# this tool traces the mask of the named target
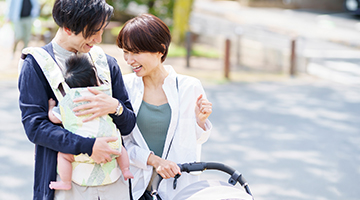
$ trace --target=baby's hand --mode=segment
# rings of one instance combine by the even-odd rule
[[[56,101],[51,98],[48,101],[49,106],[48,115],[50,121],[55,124],[61,124],[61,120],[56,117],[52,111],[55,106],[56,106]]]
[[[48,102],[49,106],[49,110],[52,110],[56,105],[56,101],[51,98],[50,98]]]

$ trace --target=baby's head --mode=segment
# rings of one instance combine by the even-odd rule
[[[98,79],[95,66],[94,66],[86,56],[82,55],[74,55],[67,59],[65,65],[66,63],[66,71],[64,76],[65,80],[65,81],[69,86],[71,88],[81,87],[98,86],[100,85],[99,79]]]

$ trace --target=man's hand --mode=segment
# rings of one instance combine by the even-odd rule
[[[83,120],[83,122],[91,121],[93,119],[97,117],[103,116],[108,114],[112,114],[116,112],[116,109],[119,103],[120,102],[116,99],[100,91],[93,88],[88,87],[88,90],[96,96],[87,96],[81,97],[74,99],[74,102],[80,102],[85,101],[89,102],[89,103],[78,106],[73,109],[74,113],[75,112],[76,116],[81,116],[89,114],[93,114],[91,116]]]
[[[121,156],[120,155],[122,154],[120,152],[113,149],[107,144],[110,142],[118,141],[116,140],[119,138],[115,137],[103,137],[99,138],[96,138],[93,148],[92,155],[90,156],[97,164],[110,162],[112,159],[110,155],[112,154]]]

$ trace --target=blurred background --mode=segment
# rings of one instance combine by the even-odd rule
[[[115,13],[103,36],[103,44],[114,44],[116,37],[124,22],[136,15],[148,12],[158,16],[167,23],[171,30],[173,39],[169,54],[169,58],[186,58],[181,60],[186,67],[192,67],[191,58],[206,58],[213,59],[216,64],[222,66],[227,79],[230,71],[263,72],[277,74],[295,75],[304,73],[341,82],[360,83],[356,76],[360,73],[353,62],[360,58],[357,50],[360,44],[358,33],[360,29],[359,16],[359,2],[355,0],[241,0],[234,1],[208,0],[184,0],[180,1],[172,0],[107,0],[115,9]],[[41,8],[39,17],[34,21],[32,31],[32,39],[33,45],[40,46],[49,42],[56,32],[57,28],[53,21],[51,14],[53,0],[38,0]],[[6,1],[2,0],[0,14],[0,26],[8,25],[5,15],[7,6]],[[11,37],[2,37],[2,48],[11,47]],[[21,51],[21,42],[16,49]],[[337,67],[341,63],[344,67]],[[3,35],[8,35],[3,30]]]
[[[122,51],[115,46],[115,39],[124,22],[141,13],[152,13],[165,21],[170,28],[173,38],[166,63],[173,65],[178,73],[186,74],[199,78],[202,82],[209,99],[213,104],[213,112],[210,118],[214,127],[209,141],[203,145],[203,160],[222,162],[240,171],[248,181],[255,198],[261,200],[277,200],[281,199],[302,200],[336,200],[341,199],[356,200],[360,199],[360,92],[360,7],[359,0],[154,0],[107,0],[115,9],[115,13],[103,35],[103,40],[100,45],[106,53],[116,58],[123,73],[131,73],[131,68],[127,66],[122,57]],[[24,43],[20,42],[13,53],[13,41],[12,22],[6,19],[7,1],[0,0],[0,111],[0,189],[0,199],[31,199],[32,191],[33,161],[33,145],[27,139],[22,127],[19,108],[17,103],[18,93],[17,89],[18,63]],[[53,0],[38,0],[40,7],[40,14],[32,24],[31,39],[28,46],[42,46],[51,41],[57,29],[51,15]],[[204,179],[216,178],[227,181],[227,176],[213,172],[204,173],[200,176]]]
[[[354,62],[359,58],[358,48],[360,44],[359,34],[360,28],[359,18],[360,12],[358,0],[239,0],[235,1],[207,0],[107,0],[115,9],[115,13],[105,31],[102,44],[114,44],[116,37],[124,22],[136,15],[149,12],[157,16],[167,23],[172,33],[172,43],[169,54],[169,58],[182,58],[178,61],[190,69],[191,65],[197,68],[197,60],[190,62],[195,58],[205,58],[212,59],[216,65],[223,68],[225,78],[229,78],[230,72],[256,72],[286,75],[307,74],[340,82],[360,83],[356,76],[360,73]],[[56,33],[57,28],[52,19],[51,12],[54,0],[38,0],[40,7],[40,16],[36,18],[33,24],[31,41],[33,46],[41,46],[49,42]],[[5,0],[0,0],[1,7],[0,14],[0,26],[8,25],[10,21],[6,19],[7,6]],[[11,37],[7,36],[0,40],[2,49],[12,48]],[[21,42],[16,50],[21,51]],[[0,34],[8,35],[4,29]],[[8,58],[19,58],[18,54]]]

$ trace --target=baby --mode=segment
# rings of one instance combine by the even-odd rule
[[[56,107],[56,102],[52,99],[49,100],[49,110],[48,114],[50,121],[56,124],[62,124],[64,128],[76,134],[95,137],[100,137],[110,133],[118,135],[119,141],[109,144],[112,148],[121,150],[121,156],[116,157],[116,160],[121,170],[125,180],[133,177],[133,176],[129,169],[129,159],[126,150],[121,144],[121,138],[118,131],[116,131],[116,125],[112,122],[111,117],[107,115],[90,121],[85,123],[79,123],[79,120],[73,119],[75,115],[72,112],[71,106],[75,106],[71,98],[64,98],[70,94],[67,94],[59,103],[60,106]],[[69,58],[66,62],[66,71],[64,76],[66,84],[71,88],[76,88],[70,90],[75,90],[75,94],[79,95],[83,92],[88,92],[87,87],[98,86],[97,89],[106,91],[109,87],[98,78],[95,67],[87,57],[75,55]],[[86,155],[82,154],[76,156],[59,152],[58,155],[58,171],[61,181],[52,181],[49,186],[51,189],[64,190],[70,190],[73,173],[73,168],[72,164],[75,160],[81,162],[86,162],[90,163],[93,162],[91,158]],[[91,127],[93,122],[98,124],[102,122],[102,124],[94,127],[98,128]],[[71,126],[75,124],[76,128]],[[76,157],[81,158],[82,159],[76,159]],[[70,116],[69,119],[65,116]]]

